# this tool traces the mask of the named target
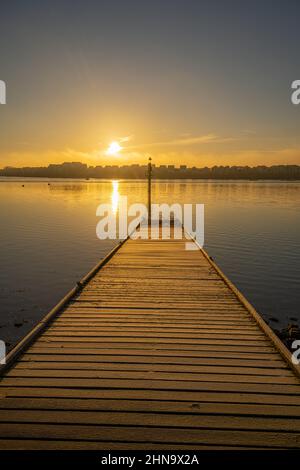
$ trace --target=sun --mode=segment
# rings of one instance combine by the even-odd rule
[[[115,155],[119,153],[122,149],[122,148],[117,141],[112,141],[114,142],[111,142],[106,152],[107,155]]]

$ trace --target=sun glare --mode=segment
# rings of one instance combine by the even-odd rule
[[[122,148],[117,141],[113,141],[109,146],[106,152],[108,156],[109,155],[115,155],[119,153],[122,149]]]

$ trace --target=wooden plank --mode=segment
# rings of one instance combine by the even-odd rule
[[[174,325],[157,325],[149,324],[151,325],[122,324],[118,323],[117,325],[91,324],[86,323],[85,325],[78,325],[74,324],[62,325],[53,324],[48,330],[50,332],[67,332],[65,331],[76,332],[88,332],[92,331],[97,332],[115,332],[117,327],[118,331],[131,332],[143,332],[162,333],[166,332],[175,333],[206,333],[215,335],[216,334],[224,334],[229,333],[239,335],[239,334],[251,336],[263,336],[261,332],[256,327],[249,326],[245,328],[236,328],[229,326],[220,327],[220,326],[202,326],[185,327]]]
[[[95,307],[95,305],[102,307],[113,307],[117,308],[124,307],[129,307],[133,309],[140,308],[153,308],[153,306],[164,308],[172,308],[172,303],[176,300],[161,301],[158,299],[149,300],[148,302],[141,299],[135,298],[137,299],[130,301],[129,299],[128,301],[120,296],[119,300],[114,299],[104,300],[97,298],[86,300],[79,298],[71,305],[75,307],[76,303],[78,308],[87,307]],[[182,302],[179,300],[176,301],[177,305],[177,308],[189,310],[194,310],[196,302],[201,307],[208,309],[212,302],[213,301],[209,300],[198,302],[196,298],[194,301],[186,302]],[[228,301],[221,301],[213,302],[216,307],[219,306],[222,308],[226,307],[230,310],[234,304],[234,300]]]
[[[194,320],[176,318],[172,320],[161,318],[157,318],[141,316],[127,316],[127,318],[115,315],[102,315],[95,318],[85,318],[89,316],[83,313],[81,317],[69,318],[62,318],[58,319],[51,324],[54,326],[58,326],[62,325],[66,326],[73,325],[97,325],[117,326],[118,324],[139,325],[143,324],[148,326],[159,324],[163,326],[174,325],[174,324],[183,327],[195,327],[202,326],[206,328],[210,328],[215,326],[220,327],[232,327],[232,329],[241,329],[248,328],[248,325],[253,327],[253,324],[246,321],[232,320],[214,320],[206,319],[206,323],[202,321],[198,318],[198,321]]]
[[[131,371],[135,370],[142,371],[171,372],[175,371],[179,373],[183,372],[197,374],[197,373],[208,374],[212,373],[231,374],[236,374],[240,375],[241,372],[239,367],[214,365],[208,366],[166,364],[138,364],[134,363],[129,364],[123,363],[89,363],[91,362],[83,363],[69,362],[66,364],[62,362],[30,362],[20,360],[16,365],[13,370],[8,372],[7,377],[13,372],[22,369],[28,370],[37,369],[46,370],[50,369],[59,370],[66,370],[71,371],[75,369],[79,371],[86,370],[92,371],[95,370],[116,370]],[[294,377],[294,375],[288,368],[271,368],[243,367],[243,374],[248,375],[276,376],[285,377]]]
[[[286,365],[277,359],[260,362],[253,354],[252,359],[242,358],[238,355],[235,357],[225,357],[219,358],[211,357],[211,354],[206,354],[202,352],[200,356],[190,355],[186,357],[181,351],[176,357],[172,354],[163,356],[161,351],[141,351],[132,349],[127,351],[120,350],[114,351],[121,355],[113,354],[112,350],[103,351],[99,350],[91,350],[81,349],[75,354],[73,350],[43,349],[39,350],[35,349],[35,355],[32,349],[30,353],[24,355],[22,361],[30,361],[65,362],[83,362],[122,363],[140,363],[163,364],[171,364],[210,365],[215,365],[215,364],[227,366],[247,367],[278,368],[286,369]],[[224,352],[221,356],[225,356]]]
[[[158,350],[164,349],[182,351],[180,350],[195,351],[215,351],[217,346],[219,352],[237,352],[242,355],[245,353],[274,353],[275,351],[271,345],[256,346],[254,343],[232,344],[227,341],[225,344],[216,344],[206,340],[202,341],[176,342],[176,340],[151,338],[137,338],[130,340],[115,338],[109,338],[109,341],[103,341],[103,339],[98,337],[79,337],[74,338],[61,336],[62,337],[42,337],[37,341],[33,347],[62,347],[60,348],[70,347],[74,349],[81,348],[122,349],[145,349],[154,348]]]
[[[297,406],[270,405],[266,404],[211,403],[201,402],[194,403],[179,401],[138,400],[110,399],[50,398],[39,398],[38,400],[33,398],[8,398],[4,400],[0,400],[0,409],[23,410],[50,410],[77,411],[81,410],[90,411],[112,411],[117,412],[125,411],[129,412],[174,413],[183,413],[197,415],[215,415],[248,416],[283,417],[300,418],[300,408]]]
[[[50,440],[38,439],[33,440],[29,439],[0,439],[0,449],[3,450],[82,450],[86,451],[91,450],[103,451],[101,450],[109,451],[120,450],[124,451],[135,450],[153,450],[153,443],[132,443],[117,441],[119,442],[111,442],[107,441],[103,442],[97,441],[86,441],[56,440],[52,439]],[[233,446],[219,446],[195,444],[189,445],[185,444],[180,446],[181,450],[233,450],[237,448]],[[164,451],[171,450],[178,450],[178,445],[174,445],[166,443],[163,444],[155,443],[155,449]],[[254,446],[246,446],[248,447],[239,446],[239,450],[258,450],[258,448]],[[265,449],[260,447],[259,447],[259,449]]]
[[[300,400],[299,395],[283,394],[256,393],[240,392],[214,391],[172,390],[130,389],[90,389],[42,387],[1,387],[0,396],[4,401],[8,398],[33,398],[38,401],[42,398],[59,398],[102,399],[122,399],[147,401],[151,400],[168,401],[180,401],[187,402],[196,406],[200,403],[205,403],[258,404],[267,404],[276,406],[281,405],[289,406],[293,405],[299,407]]]
[[[286,433],[282,432],[260,431],[255,432],[242,430],[209,430],[180,428],[172,429],[168,428],[167,433],[165,428],[154,427],[152,428],[139,426],[139,432],[137,432],[136,427],[121,426],[123,427],[77,425],[35,424],[22,423],[22,426],[15,423],[0,424],[0,437],[6,438],[21,438],[25,436],[30,439],[40,439],[40,435],[47,439],[56,439],[98,441],[102,442],[119,441],[147,443],[169,443],[177,444],[180,448],[182,444],[204,444],[217,446],[220,445],[232,445],[233,441],[236,446],[252,446],[277,449],[284,446],[288,449],[294,449],[299,447],[300,441],[299,433],[291,432]]]
[[[122,267],[123,268],[109,267],[103,270],[103,277],[109,279],[113,279],[117,276],[119,279],[126,278],[126,279],[130,278],[134,279],[138,277],[140,278],[145,276],[147,273],[147,280],[156,279],[177,279],[196,280],[201,281],[202,278],[206,278],[210,277],[213,279],[217,279],[216,275],[211,273],[209,268],[205,269],[206,268],[201,269],[201,268],[190,270],[192,269],[184,269],[184,267],[181,267],[180,275],[177,270],[167,269],[169,268],[163,268],[152,270],[148,267],[146,274],[145,270],[139,267],[135,266],[130,268]]]
[[[75,378],[68,378],[67,384],[65,378],[28,378],[8,377],[2,378],[2,386],[13,387],[44,387],[67,388],[77,388],[81,389],[88,388],[108,388],[112,389],[131,388],[139,389],[172,390],[213,391],[254,393],[258,394],[262,393],[279,394],[291,394],[300,396],[300,392],[298,384],[286,384],[282,385],[272,384],[240,383],[234,382],[234,383],[222,381],[221,383],[217,382],[210,382],[208,377],[204,380],[199,382],[195,381],[158,380],[152,378],[148,380],[144,379],[91,379],[85,378],[84,380]]]
[[[142,337],[151,338],[154,336],[158,338],[162,338],[189,339],[194,340],[213,337],[228,339],[234,337],[238,339],[247,339],[247,341],[261,341],[265,342],[263,334],[254,330],[239,330],[234,332],[230,329],[200,329],[187,328],[183,329],[179,327],[166,328],[158,326],[144,327],[145,326],[137,327],[131,326],[107,327],[102,325],[94,327],[92,326],[78,327],[74,326],[66,327],[52,327],[48,329],[47,336],[80,336],[91,337],[95,336],[104,338],[108,336],[111,337]]]
[[[288,376],[252,374],[227,374],[218,372],[216,373],[197,373],[169,372],[167,373],[155,371],[139,371],[95,370],[43,370],[39,369],[27,370],[14,368],[14,370],[9,372],[6,377],[10,377],[25,378],[29,377],[36,378],[75,378],[118,379],[126,379],[133,380],[138,379],[151,380],[164,380],[181,382],[182,381],[193,381],[202,382],[208,380],[211,382],[255,383],[286,384],[298,384],[297,379],[293,376]]]
[[[120,338],[129,338],[133,337],[140,338],[153,338],[154,335],[157,338],[172,338],[178,340],[192,340],[196,341],[199,339],[211,339],[211,332],[203,333],[191,333],[191,334],[179,332],[158,332],[152,333],[147,330],[143,332],[125,331],[116,330],[108,331],[99,331],[97,335],[97,330],[89,329],[91,330],[68,331],[59,331],[48,329],[44,334],[45,337],[50,337],[61,336],[78,337],[82,336],[85,337],[98,337],[107,338],[111,337]],[[230,341],[239,340],[244,340],[250,342],[252,341],[265,343],[265,338],[260,332],[258,335],[244,334],[236,334],[225,332],[221,333],[214,333],[215,339],[222,339]]]
[[[62,318],[62,319],[75,318],[86,319],[93,318],[98,319],[105,318],[126,318],[133,319],[137,318],[158,319],[159,317],[163,320],[179,320],[183,318],[187,321],[207,321],[211,320],[216,322],[239,321],[246,323],[252,324],[253,320],[245,315],[241,309],[231,309],[229,314],[227,310],[221,309],[216,309],[208,308],[195,311],[191,309],[188,311],[182,308],[179,312],[161,309],[160,310],[150,309],[143,310],[137,309],[126,309],[128,310],[123,312],[118,308],[111,308],[109,314],[106,313],[108,309],[98,306],[86,307],[80,307],[80,305],[75,303],[67,309]]]
[[[91,425],[91,430],[95,424],[99,428],[102,426],[140,426],[172,429],[179,428],[206,429],[208,433],[214,430],[238,430],[242,431],[247,428],[250,431],[271,431],[281,434],[285,431],[289,433],[293,432],[298,433],[300,430],[300,419],[292,418],[286,420],[279,418],[274,418],[258,416],[253,417],[250,415],[246,417],[240,416],[224,415],[220,416],[216,415],[208,415],[193,413],[182,414],[174,413],[142,413],[119,411],[115,412],[83,411],[72,410],[72,412],[61,410],[16,410],[2,409],[0,415],[0,428],[2,423],[38,423],[61,425]]]
[[[285,364],[280,361],[275,353],[251,353],[221,352],[199,351],[179,350],[176,355],[175,350],[156,350],[155,347],[141,350],[132,348],[128,349],[123,348],[107,349],[78,348],[74,349],[70,348],[51,348],[41,347],[33,345],[23,357],[23,360],[39,360],[39,358],[47,360],[56,360],[56,356],[62,360],[69,360],[72,354],[74,362],[82,360],[88,360],[92,362],[106,361],[111,362],[132,362],[167,363],[179,363],[186,364],[191,363],[198,364],[203,363],[210,364],[223,363],[234,364],[238,366],[270,367],[279,368],[288,368]]]

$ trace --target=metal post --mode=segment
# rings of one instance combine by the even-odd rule
[[[148,219],[151,223],[151,186],[152,170],[152,166],[151,161],[152,159],[150,155],[148,162],[148,174],[147,172],[148,180]]]

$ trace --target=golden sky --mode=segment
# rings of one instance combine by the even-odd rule
[[[89,146],[74,148],[70,147],[51,149],[35,148],[25,143],[20,144],[19,149],[7,153],[1,156],[3,166],[45,166],[51,163],[57,163],[79,161],[92,166],[101,165],[128,165],[136,163],[142,165],[146,164],[150,154],[155,165],[168,164],[195,166],[199,167],[219,165],[245,165],[300,164],[300,148],[276,145],[257,146],[255,135],[241,134],[240,138],[226,137],[219,137],[213,134],[208,134],[201,136],[181,136],[172,140],[162,140],[137,143],[133,135],[129,136],[113,136],[109,139],[96,142],[94,147]],[[112,142],[120,145],[120,150],[115,152],[108,151]]]
[[[64,0],[53,2],[7,2],[1,8],[0,77],[7,85],[7,105],[0,105],[0,166],[40,166],[67,161],[81,161],[90,165],[146,163],[148,153],[152,155],[154,164],[186,164],[190,166],[300,164],[300,108],[291,103],[291,82],[299,78],[300,58],[298,47],[300,36],[298,21],[300,10],[299,1],[286,5],[275,0],[251,1],[246,10],[242,2],[237,2],[229,9],[225,2],[206,1],[154,0],[146,2],[140,0],[91,2]],[[107,155],[106,150],[112,141],[118,141],[123,148],[117,155]]]

